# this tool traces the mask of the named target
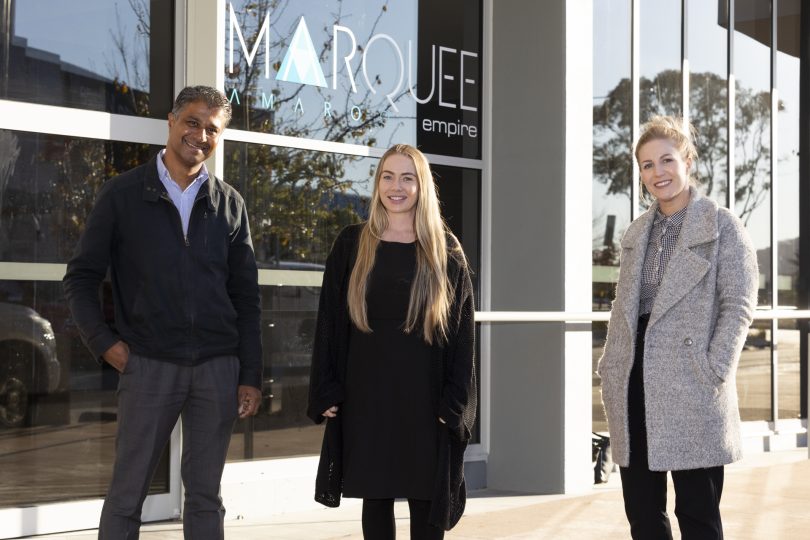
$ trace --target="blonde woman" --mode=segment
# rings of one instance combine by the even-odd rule
[[[689,127],[674,117],[656,117],[643,127],[635,152],[643,186],[654,200],[650,208],[629,226],[623,238],[619,278],[609,324],[607,341],[598,369],[602,382],[602,396],[608,421],[614,461],[620,466],[626,515],[633,539],[672,540],[672,533],[667,511],[667,471],[671,472],[675,493],[675,512],[683,540],[719,540],[724,538],[719,505],[723,487],[724,466],[741,458],[740,421],[734,376],[757,301],[758,275],[756,253],[741,221],[726,209],[698,193],[690,174],[697,158]]]
[[[476,406],[474,355],[474,304],[469,269],[459,243],[442,222],[436,189],[427,159],[419,150],[407,145],[396,145],[382,155],[375,176],[368,221],[342,230],[328,258],[321,293],[311,372],[308,414],[317,424],[328,418],[316,484],[316,500],[328,506],[338,506],[341,495],[363,499],[362,524],[364,537],[378,540],[395,538],[393,499],[408,498],[412,539],[441,539],[462,515],[466,498],[463,471],[463,453],[471,434]]]

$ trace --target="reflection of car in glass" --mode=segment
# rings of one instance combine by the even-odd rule
[[[57,360],[55,337],[50,323],[31,308],[20,305],[0,302],[0,427],[18,427],[24,425],[30,420],[31,410],[31,398],[36,395],[54,392],[58,388],[60,380],[60,366]]]

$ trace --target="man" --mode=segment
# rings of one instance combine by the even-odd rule
[[[229,185],[208,173],[204,163],[215,149],[232,114],[226,96],[212,87],[196,86],[181,90],[168,117],[169,133],[166,148],[147,163],[107,181],[101,189],[64,278],[64,288],[73,317],[89,350],[119,371],[116,458],[110,488],[102,510],[99,539],[138,539],[143,503],[156,466],[179,416],[183,418],[183,443],[181,474],[185,486],[184,533],[187,540],[222,539],[224,510],[218,491],[232,429],[237,416],[243,418],[256,413],[261,399],[260,301],[256,266],[243,198]],[[114,328],[105,323],[99,300],[99,286],[110,268],[115,312]]]

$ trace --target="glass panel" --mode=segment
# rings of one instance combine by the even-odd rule
[[[778,370],[777,374],[778,396],[778,418],[783,419],[796,419],[801,417],[800,412],[800,339],[801,335],[796,320],[780,320],[778,324]]]
[[[688,0],[687,47],[690,72],[690,88],[689,117],[697,132],[696,145],[698,154],[697,167],[697,178],[705,193],[723,206],[727,205],[728,104],[727,77],[727,11],[718,9],[718,3],[701,0]]]
[[[169,111],[173,97],[173,58],[174,2],[170,0],[130,0],[126,2],[111,2],[107,0],[83,0],[79,2],[54,2],[49,0],[3,1],[0,11],[3,20],[0,32],[0,97],[20,101],[103,111],[119,114],[165,118]]]
[[[304,4],[261,0],[237,0],[229,3],[224,13],[226,76],[224,89],[234,107],[232,128],[387,148],[394,142],[418,143],[424,152],[480,158],[481,52],[481,3],[464,0],[372,3],[367,0],[323,0]]]
[[[681,29],[681,0],[641,0],[640,11],[640,122],[646,122],[652,115],[659,114],[682,115],[682,110]]]
[[[479,290],[480,246],[480,230],[481,170],[431,165],[441,204],[441,211],[446,223],[462,244],[463,249],[473,271],[472,279],[477,303]]]
[[[443,218],[448,226],[459,240],[472,270],[472,279],[476,305],[476,310],[480,309],[480,255],[481,245],[480,240],[481,208],[481,170],[432,165],[432,169],[439,196]],[[481,324],[476,322],[475,349],[475,364],[478,386],[478,409],[470,443],[480,443],[481,402],[480,391],[481,377],[480,330]]]
[[[777,121],[777,189],[778,274],[777,282],[779,306],[798,307],[799,251],[799,195],[800,71],[799,48],[801,3],[781,1],[777,5],[778,24],[777,85],[779,99]]]
[[[23,506],[48,502],[104,497],[110,480],[115,449],[117,372],[107,364],[99,365],[83,345],[69,313],[60,282],[0,281],[0,436],[0,468],[3,478],[0,488],[0,507]],[[168,448],[153,480],[150,493],[168,492]]]
[[[320,453],[324,424],[315,425],[306,415],[312,347],[316,324],[320,287],[272,286],[262,286],[261,290],[262,296],[262,334],[264,361],[264,375],[263,402],[258,415],[249,421],[239,421],[234,431],[244,436],[234,436],[229,449],[228,460],[275,458],[315,454]]]
[[[225,141],[225,179],[238,189],[245,199],[251,226],[251,234],[260,268],[291,268],[321,270],[334,240],[342,228],[365,218],[377,159],[296,149]]]
[[[771,305],[770,222],[770,201],[771,189],[770,166],[771,150],[770,63],[770,10],[768,4],[751,0],[735,0],[734,65],[736,96],[735,149],[735,211],[747,226],[758,255],[760,272],[766,278],[760,283],[759,306]]]
[[[771,404],[771,320],[756,320],[751,327],[742,353],[737,373],[737,386],[741,419],[745,421],[756,420],[772,421]]]
[[[0,130],[0,261],[16,262],[66,263],[71,256],[99,188],[105,180],[144,162],[162,148],[157,146],[4,130]]]
[[[615,291],[619,257],[619,241],[630,221],[630,183],[633,179],[631,146],[632,94],[630,79],[630,63],[631,13],[629,0],[607,0],[593,4],[594,59],[593,90],[594,96],[593,119],[593,163],[592,202],[593,244],[592,249],[593,271],[593,310],[609,310]]]

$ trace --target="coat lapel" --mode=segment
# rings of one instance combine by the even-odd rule
[[[621,299],[618,307],[623,313],[629,328],[635,329],[637,324],[641,279],[646,249],[647,239],[653,223],[657,204],[653,204],[651,208],[644,213],[631,224],[621,241],[622,253],[621,252],[622,263],[621,272],[617,294],[617,298]]]
[[[651,326],[698,284],[710,269],[712,263],[694,252],[691,248],[713,241],[718,237],[717,220],[717,205],[713,200],[700,196],[693,187],[690,202],[675,249],[669,261],[657,294],[648,325]]]

